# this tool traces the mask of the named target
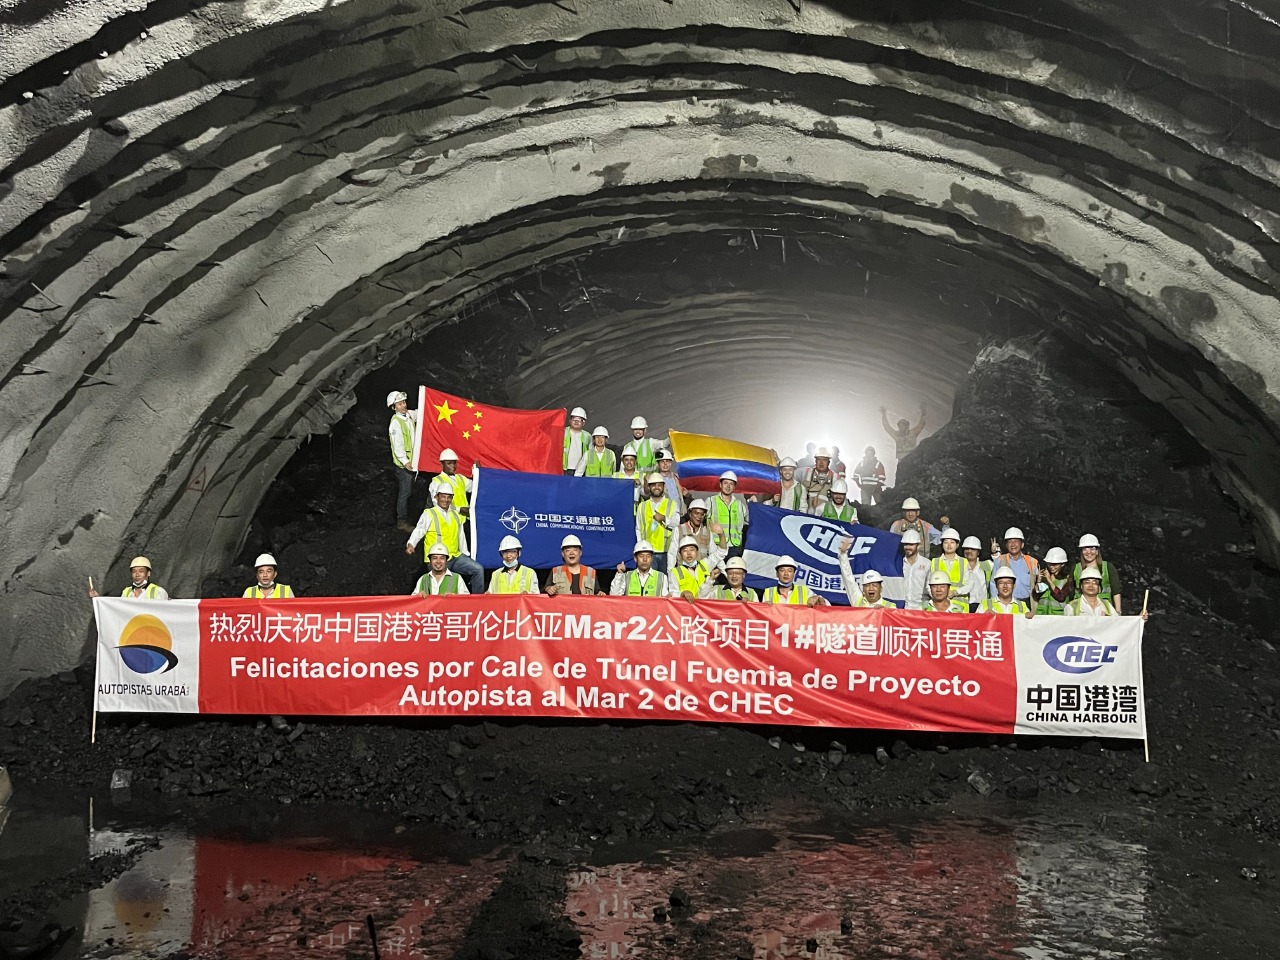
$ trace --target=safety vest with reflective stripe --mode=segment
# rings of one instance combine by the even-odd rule
[[[143,598],[150,599],[157,599],[159,588],[153,583],[148,583],[143,592]],[[134,598],[133,595],[134,586],[129,586],[122,591],[121,598]]]
[[[521,565],[511,570],[504,569],[495,571],[492,577],[489,590],[490,594],[508,594],[531,593],[536,592],[536,578],[532,568]]]
[[[922,612],[932,612],[939,613],[943,612],[952,613],[969,613],[969,607],[967,603],[957,600],[949,600],[946,608],[942,609],[938,609],[931,600],[922,607]]]
[[[566,427],[564,436],[562,468],[568,470],[569,454],[573,440],[573,433],[571,428]],[[589,435],[584,429],[578,432],[578,438],[581,442],[580,447],[585,452],[590,445]]]
[[[651,568],[645,581],[641,583],[639,571],[633,570],[628,572],[626,583],[626,596],[642,596],[657,597],[661,574]]]
[[[717,495],[711,498],[709,513],[709,522],[721,524],[728,539],[728,545],[734,547],[742,545],[743,529],[743,511],[742,502],[735,497],[727,506],[721,496]]]
[[[397,467],[402,468],[407,464],[412,462],[413,446],[413,422],[409,417],[395,414],[392,421],[398,423],[401,431],[405,453],[409,460],[402,462],[396,458],[394,443],[391,443],[393,464]]]
[[[644,501],[639,508],[640,522],[645,534],[645,537],[657,552],[666,552],[671,529],[663,523],[657,521],[655,501],[651,498]],[[656,503],[666,505],[668,516],[678,512],[678,507],[666,496],[659,499]]]
[[[778,603],[806,605],[810,602],[812,596],[807,586],[801,583],[793,582],[787,596],[783,598],[778,586],[769,587],[762,593],[762,601],[766,603]]]
[[[882,598],[874,603],[869,602],[864,595],[858,597],[852,606],[858,608],[875,608],[879,607],[888,608],[897,608],[893,602]]]
[[[1002,614],[1026,613],[1028,608],[1022,601],[1014,600],[1007,604],[997,599],[988,598],[983,600],[979,607],[979,612]]]
[[[858,519],[856,507],[852,502],[847,500],[842,506],[837,507],[829,501],[824,506],[820,517],[842,522],[857,523]]]
[[[1038,597],[1036,608],[1037,614],[1054,616],[1063,614],[1066,603],[1056,600],[1051,590],[1045,589]],[[1069,581],[1066,577],[1061,578],[1054,578],[1053,586],[1060,589]],[[1036,587],[1045,585],[1036,580]]]
[[[446,572],[439,582],[438,588],[434,593],[426,586],[433,577],[432,573],[428,572],[421,577],[417,583],[413,592],[414,594],[433,595],[446,595],[459,593],[458,586],[461,580],[456,573]]]
[[[747,587],[743,587],[740,595],[735,594],[731,587],[726,586],[716,587],[710,598],[720,600],[734,600],[741,601],[758,602],[759,598],[755,591],[751,588]]]
[[[1102,577],[1099,597],[1109,600],[1112,596],[1110,577],[1112,570],[1110,562],[1105,560],[1093,565],[1100,573]],[[1078,592],[1080,588],[1080,575],[1083,568],[1081,564],[1077,562],[1073,568],[1072,574]]]
[[[289,586],[284,584],[276,583],[270,591],[265,592],[256,584],[247,589],[243,594],[243,598],[260,599],[282,599],[293,598],[294,594]]]
[[[590,477],[608,478],[614,476],[617,469],[616,457],[613,451],[606,447],[602,453],[598,453],[593,446],[587,453],[587,460],[584,475]]]
[[[688,592],[696,598],[702,586],[710,573],[704,561],[698,560],[692,568],[686,566],[682,563],[675,567],[673,573],[678,590],[682,594]]]
[[[935,557],[930,560],[930,572],[942,572],[946,574],[953,587],[960,587],[965,582],[965,570],[967,563],[964,558],[957,555],[949,561],[944,555]]]
[[[435,477],[436,481],[450,485],[455,492],[451,506],[457,510],[468,508],[468,501],[466,485],[466,478],[458,474],[449,475],[442,472]]]
[[[450,559],[460,556],[461,550],[462,520],[456,509],[451,508],[446,512],[437,506],[429,508],[426,512],[432,517],[428,529],[428,533],[433,533],[434,537],[424,535],[423,546],[425,559],[429,564],[429,556],[425,552],[437,542],[442,543],[449,552]]]
[[[807,491],[801,482],[796,480],[789,489],[780,491],[778,508],[802,512],[806,511],[808,506]]]
[[[650,438],[645,437],[638,441],[633,439],[630,443],[636,454],[637,459],[636,463],[638,472],[645,473],[655,470],[657,465],[657,458]]]
[[[1067,603],[1064,608],[1064,613],[1068,615],[1073,615],[1077,616],[1081,615],[1081,610],[1084,600],[1083,595]],[[1101,614],[1093,614],[1104,616],[1117,616],[1115,609],[1109,600],[1099,598],[1102,604],[1104,612]]]

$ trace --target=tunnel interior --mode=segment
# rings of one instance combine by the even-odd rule
[[[613,429],[638,412],[664,428],[706,426],[778,447],[829,432],[855,446],[877,435],[877,406],[942,423],[979,347],[993,337],[1051,335],[1081,362],[1120,377],[1177,423],[1251,521],[1261,555],[1274,563],[1280,538],[1274,476],[1279,421],[1276,310],[1278,20],[1262,5],[1171,2],[1145,21],[1120,2],[815,3],[799,0],[645,3],[254,0],[116,4],[7,4],[0,71],[0,510],[3,517],[0,689],[72,665],[84,652],[86,575],[114,581],[137,552],[162,557],[170,591],[189,596],[244,548],[254,512],[293,453],[353,409],[357,385],[407,352],[463,337],[479,377],[509,368],[501,393],[516,405],[582,404]]]

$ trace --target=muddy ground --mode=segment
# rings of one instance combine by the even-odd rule
[[[91,669],[26,684],[0,705],[0,757],[18,788],[41,786],[106,792],[114,770],[131,771],[133,796],[179,798],[191,817],[250,799],[257,807],[287,811],[336,802],[448,827],[484,842],[510,845],[520,853],[472,927],[458,956],[577,957],[580,938],[564,915],[564,869],[620,849],[684,843],[798,808],[820,817],[912,816],[918,823],[958,808],[1127,818],[1141,824],[1163,865],[1153,904],[1181,945],[1171,956],[1254,956],[1280,921],[1280,666],[1271,607],[1280,579],[1255,560],[1246,526],[1192,446],[1168,418],[1122,386],[1061,362],[1057,346],[1041,342],[995,352],[980,362],[957,401],[955,418],[900,465],[898,487],[886,500],[917,495],[930,518],[947,511],[955,525],[986,540],[1012,523],[1024,528],[1034,555],[1094,531],[1123,573],[1130,610],[1150,588],[1152,614],[1145,640],[1151,763],[1144,762],[1142,744],[710,725],[302,720],[279,732],[260,719],[102,717],[96,746],[89,746]],[[393,484],[385,466],[385,391],[407,380],[416,358],[406,357],[399,368],[362,387],[361,405],[330,438],[318,438],[289,467],[262,508],[238,568],[205,583],[206,595],[236,595],[251,580],[246,561],[265,548],[280,556],[282,579],[310,595],[407,592],[422,567],[420,557],[406,557],[392,521]],[[62,897],[95,885],[120,864],[98,862],[0,901],[0,934]],[[504,397],[473,376],[439,386],[499,403]],[[733,956],[708,941],[705,956]],[[887,524],[888,509],[863,516]],[[935,956],[971,955],[941,946]]]

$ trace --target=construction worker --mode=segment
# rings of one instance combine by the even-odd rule
[[[975,536],[968,536],[962,543],[961,550],[964,561],[964,583],[958,594],[969,603],[971,612],[975,612],[979,604],[988,597],[990,588],[990,576],[993,566],[990,560],[980,558],[982,546],[980,540]]]
[[[848,523],[858,523],[858,516],[856,508],[852,502],[847,499],[848,489],[846,481],[842,479],[837,479],[830,485],[827,503],[823,506],[819,516],[825,519]]]
[[[624,563],[618,563],[616,570],[618,575],[614,577],[610,591],[611,596],[654,597],[665,597],[669,595],[667,578],[653,568],[654,550],[651,544],[642,539],[635,544],[633,554],[636,564],[636,569],[628,572]]]
[[[387,406],[393,411],[389,426],[389,434],[394,472],[397,480],[396,527],[406,532],[412,529],[408,521],[408,504],[416,474],[416,460],[414,448],[414,439],[416,432],[417,411],[410,411],[407,406],[407,395],[401,391],[393,391],[387,395]]]
[[[617,470],[617,459],[613,451],[606,445],[609,438],[609,431],[603,426],[597,426],[592,433],[592,445],[585,459],[584,475],[590,477],[601,477],[606,478],[613,477]]]
[[[851,537],[843,537],[837,545],[837,553],[843,588],[852,607],[880,607],[895,608],[893,602],[881,598],[882,576],[876,570],[868,570],[862,575],[861,585],[853,572],[848,555],[853,541]]]
[[[665,483],[661,474],[654,472],[647,477],[646,485],[649,496],[639,505],[636,514],[636,540],[645,540],[652,544],[656,552],[654,565],[662,574],[668,571],[668,549],[680,522],[680,504],[669,497]]]
[[[568,422],[564,432],[562,467],[565,475],[583,476],[586,464],[586,456],[592,442],[585,431],[586,411],[581,407],[575,407],[570,412]]]
[[[929,522],[920,518],[920,503],[913,497],[907,497],[902,505],[903,516],[892,522],[889,528],[890,532],[901,535],[908,530],[914,530],[920,534],[921,554],[928,559],[931,551],[930,546],[940,542],[940,532]],[[948,518],[944,516],[940,521],[945,528],[948,524]]]
[[[704,598],[710,595],[720,571],[711,569],[698,555],[699,544],[694,538],[686,537],[679,542],[679,561],[668,574],[669,584],[668,593],[674,597],[678,596],[691,601],[697,598]]]
[[[780,493],[776,495],[769,501],[773,506],[802,513],[808,513],[808,502],[806,489],[802,483],[795,479],[797,467],[796,461],[788,457],[780,460],[778,466],[780,481]]]
[[[657,465],[656,449],[653,440],[646,436],[648,425],[645,417],[635,417],[631,423],[632,440],[627,444],[634,449],[637,457],[636,469],[645,474],[653,472]]]
[[[621,467],[613,476],[617,479],[630,479],[634,482],[633,501],[633,511],[641,499],[643,475],[637,468],[637,454],[632,444],[628,443],[623,448],[621,456]]]
[[[978,612],[1004,614],[1022,614],[1029,619],[1035,616],[1035,607],[1015,598],[1014,593],[1016,582],[1016,575],[1014,570],[1008,566],[998,566],[992,575],[993,596],[986,598],[980,603]]]
[[[454,487],[439,477],[432,481],[430,491],[435,503],[424,510],[406,542],[405,553],[411,556],[420,541],[424,543],[424,555],[430,563],[429,548],[436,543],[442,543],[449,552],[448,569],[466,578],[470,593],[484,593],[484,568],[469,555],[464,523],[459,512],[453,508]]]
[[[922,609],[926,612],[969,613],[968,604],[960,600],[952,598],[951,591],[954,585],[946,573],[935,570],[928,575],[927,584],[929,596]]]
[[[920,409],[920,418],[918,423],[914,428],[906,418],[901,418],[897,421],[896,428],[890,426],[886,407],[880,407],[883,429],[894,439],[896,458],[900,460],[915,449],[919,441],[919,436],[926,424],[926,407],[922,401]]]
[[[840,457],[840,452],[838,446],[833,445],[831,449],[832,453],[831,466],[832,471],[838,479],[846,479],[847,466]]]
[[[1006,547],[1005,552],[999,553],[999,543],[993,538],[991,542],[993,566],[998,567],[1006,567],[1012,569],[1017,579],[1014,594],[1015,599],[1035,605],[1031,598],[1031,585],[1038,575],[1039,562],[1033,557],[1023,552],[1024,538],[1022,531],[1014,526],[1005,531],[1004,538]]]
[[[581,540],[575,535],[571,534],[562,538],[561,551],[563,564],[552,569],[544,592],[549,596],[568,595],[587,595],[592,596],[601,594],[595,569],[581,564],[582,546]]]
[[[709,502],[709,521],[714,543],[727,556],[742,555],[745,529],[749,522],[749,509],[745,498],[735,493],[738,479],[734,471],[724,471],[719,477],[719,492]]]
[[[902,568],[905,592],[905,608],[911,610],[921,609],[926,593],[929,562],[920,554],[921,536],[916,529],[908,529],[901,536],[901,546],[903,554]]]
[[[427,550],[427,556],[430,567],[418,580],[411,594],[415,596],[461,595],[470,593],[466,583],[460,575],[448,570],[449,552],[443,543],[435,542]]]
[[[804,472],[815,465],[816,444],[811,442],[806,444],[806,455],[799,461],[797,465],[800,475],[803,476]]]
[[[1038,615],[1062,615],[1064,606],[1076,595],[1076,587],[1070,570],[1066,568],[1067,558],[1066,551],[1059,547],[1052,547],[1047,553],[1034,581],[1032,594]]]
[[[449,485],[453,491],[453,506],[463,518],[469,517],[469,504],[468,499],[472,489],[472,480],[457,473],[457,454],[450,448],[444,448],[439,456],[442,472],[433,479]]]
[[[129,567],[131,580],[131,584],[123,589],[120,595],[122,598],[170,600],[167,590],[151,582],[152,566],[148,558],[144,556],[139,556],[132,559]],[[91,586],[87,594],[92,598],[99,596],[99,592]]]
[[[522,544],[516,536],[506,535],[500,541],[499,550],[502,566],[492,573],[487,593],[492,594],[539,594],[537,580],[534,570],[520,563]]]
[[[1103,574],[1097,567],[1086,567],[1079,574],[1080,595],[1065,604],[1063,611],[1064,615],[1077,616],[1121,616],[1120,611],[1113,602],[1101,596],[1103,581]],[[1144,623],[1148,618],[1148,613],[1144,608],[1139,614]]]
[[[829,604],[827,600],[809,589],[805,584],[796,582],[795,577],[798,567],[797,562],[788,555],[782,555],[775,564],[776,585],[766,588],[761,595],[761,601],[765,603],[780,604],[805,605],[813,607]]]
[[[863,459],[856,466],[854,472],[854,482],[859,488],[861,503],[866,504],[877,504],[885,485],[886,475],[884,465],[876,456],[875,447],[869,446],[865,448]]]
[[[751,588],[745,586],[744,582],[747,571],[746,562],[740,557],[734,557],[727,560],[723,571],[727,586],[714,586],[714,578],[709,579],[710,589],[707,595],[708,599],[723,600],[732,600],[748,602],[758,602],[759,598],[757,593]]]
[[[680,485],[673,455],[670,451],[664,448],[657,453],[657,471],[663,478],[666,488],[667,496],[680,507],[684,504],[684,495]]]
[[[941,532],[940,539],[942,553],[930,559],[930,572],[942,572],[947,576],[952,585],[950,597],[954,599],[958,597],[967,601],[965,577],[965,559],[957,552],[961,541],[960,534],[954,528],[948,527]]]
[[[1099,596],[1110,601],[1118,614],[1122,611],[1121,595],[1122,589],[1120,578],[1113,565],[1102,557],[1098,538],[1092,534],[1084,534],[1078,542],[1079,561],[1072,570],[1073,580],[1078,582],[1081,570],[1086,567],[1093,567],[1098,570],[1102,578]]]
[[[289,599],[295,596],[290,586],[276,582],[277,564],[273,555],[264,553],[258,556],[255,561],[256,582],[244,591],[242,598],[259,599]]]
[[[695,499],[690,502],[687,512],[687,519],[678,526],[674,542],[679,542],[691,537],[699,546],[699,559],[712,561],[710,566],[718,566],[712,555],[722,553],[713,543],[710,529],[706,522],[708,510],[706,500]]]
[[[814,454],[814,465],[801,472],[801,482],[805,487],[808,500],[808,512],[815,515],[820,513],[827,500],[830,486],[838,478],[830,468],[831,452],[825,447],[819,447]]]

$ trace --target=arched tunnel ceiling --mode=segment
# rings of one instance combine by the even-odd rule
[[[49,671],[76,658],[84,631],[83,574],[115,569],[142,547],[167,558],[167,584],[182,594],[233,553],[265,488],[301,440],[343,416],[359,378],[467,308],[549,265],[590,260],[606,246],[627,248],[639,262],[655,244],[678,235],[717,247],[755,230],[838,251],[831,266],[891,284],[1062,331],[1172,411],[1211,454],[1224,484],[1255,514],[1266,546],[1280,542],[1274,478],[1280,343],[1275,330],[1279,13],[1275,3],[1169,1],[1148,17],[1119,0],[815,3],[806,0],[489,2],[0,0],[0,332],[0,563],[6,594],[0,628],[0,678]]]

